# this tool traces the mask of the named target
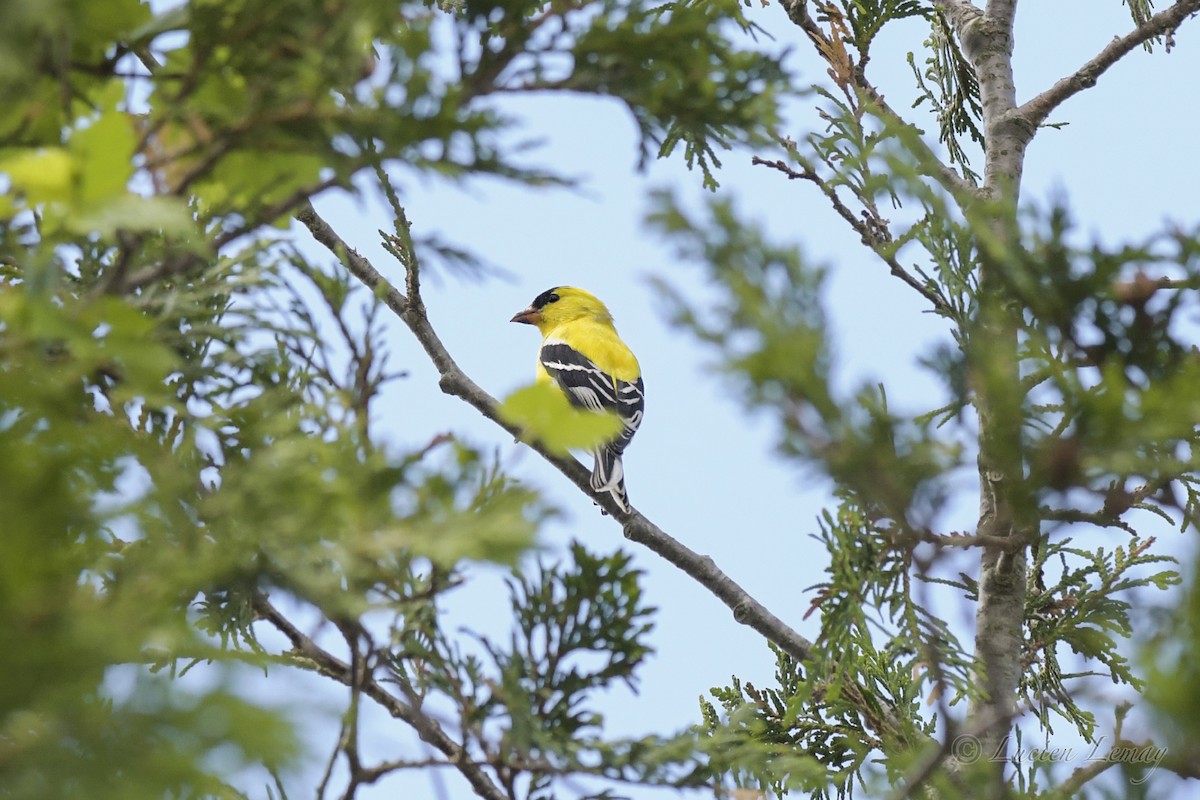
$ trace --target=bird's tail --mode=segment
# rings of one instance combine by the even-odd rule
[[[620,452],[607,446],[594,451],[595,460],[590,482],[591,489],[597,493],[609,493],[622,511],[629,511],[629,504],[624,480],[622,456]]]

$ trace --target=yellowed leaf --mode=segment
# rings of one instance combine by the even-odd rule
[[[565,454],[572,449],[589,449],[615,439],[623,424],[615,414],[586,411],[575,408],[556,385],[548,383],[537,383],[513,392],[501,404],[499,411],[502,419],[522,429],[522,438],[536,439],[553,452]]]

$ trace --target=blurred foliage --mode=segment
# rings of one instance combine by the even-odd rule
[[[161,558],[180,561],[182,556],[153,532],[162,518],[152,507],[174,510],[196,496],[198,452],[188,446],[172,447],[167,431],[148,422],[151,403],[166,415],[174,400],[167,381],[180,362],[167,346],[149,336],[154,324],[139,311],[107,299],[82,304],[68,297],[38,298],[10,284],[0,288],[0,370],[0,448],[7,455],[0,465],[0,512],[5,520],[0,563],[0,641],[4,679],[0,702],[0,786],[5,797],[158,797],[164,792],[212,794],[219,781],[202,767],[212,752],[236,747],[238,760],[282,766],[297,753],[290,729],[224,689],[167,691],[161,682],[142,674],[127,696],[112,697],[103,689],[111,665],[146,662],[154,649],[212,656],[216,650],[187,624],[186,605],[212,573],[191,562],[173,579],[163,579],[154,563],[144,569],[127,569],[125,547],[131,540]],[[179,532],[198,542],[206,538],[197,520]]]
[[[1173,558],[1151,552],[1155,539],[1132,539],[1128,546],[1084,550],[1074,546],[1070,538],[1045,543],[1040,549],[1033,568],[1045,575],[1047,562],[1057,561],[1059,579],[1052,585],[1040,586],[1027,597],[1028,642],[1025,659],[1028,666],[1020,687],[1044,729],[1052,733],[1051,712],[1072,723],[1088,743],[1096,740],[1095,714],[1081,707],[1068,684],[1094,674],[1104,675],[1115,684],[1125,684],[1142,691],[1148,682],[1134,673],[1120,643],[1133,634],[1131,593],[1142,586],[1165,590],[1180,583],[1179,573],[1169,568],[1142,577],[1137,568],[1151,565],[1175,563]],[[1058,654],[1065,647],[1107,672],[1064,673]]]
[[[669,196],[661,195],[649,218],[650,225],[675,241],[680,259],[703,262],[709,269],[707,278],[723,288],[718,300],[708,308],[698,308],[664,281],[657,282],[676,322],[720,352],[720,365],[742,388],[748,405],[775,409],[780,427],[779,449],[783,454],[820,463],[841,486],[868,500],[872,516],[906,521],[917,527],[929,526],[945,499],[940,478],[960,463],[959,446],[931,437],[929,420],[901,418],[890,411],[882,387],[865,385],[846,398],[834,388],[833,358],[826,340],[828,328],[821,304],[822,271],[806,264],[797,248],[772,245],[757,226],[742,221],[728,201],[714,201],[704,217],[689,216]]]
[[[1155,708],[1154,721],[1162,727],[1161,744],[1167,748],[1174,768],[1181,771],[1200,763],[1200,664],[1200,556],[1195,556],[1190,564],[1188,585],[1182,601],[1172,611],[1169,621],[1157,630],[1144,649],[1140,660],[1147,668],[1147,694]]]
[[[712,187],[720,149],[766,139],[785,75],[777,59],[740,46],[725,22],[753,31],[737,3],[555,2],[433,3],[383,0],[185,2],[8,0],[0,17],[0,485],[0,684],[0,797],[235,797],[234,777],[254,767],[271,771],[276,795],[309,759],[288,716],[238,691],[234,668],[247,663],[275,675],[280,662],[332,678],[355,689],[343,725],[350,731],[361,693],[393,682],[463,701],[463,680],[473,680],[479,718],[452,734],[478,738],[471,752],[496,775],[501,757],[529,776],[530,793],[550,792],[550,778],[569,772],[660,782],[685,781],[692,749],[670,739],[606,742],[590,698],[614,683],[633,684],[652,623],[627,556],[571,551],[572,564],[513,572],[514,639],[504,647],[482,640],[468,658],[440,619],[440,595],[467,579],[467,561],[517,566],[551,508],[505,476],[496,459],[420,420],[404,420],[418,445],[399,448],[379,440],[374,405],[382,387],[401,374],[390,361],[382,302],[288,242],[288,220],[312,195],[375,174],[398,211],[396,234],[384,243],[410,265],[421,255],[474,268],[471,253],[411,231],[394,187],[417,176],[491,175],[531,185],[571,183],[528,163],[499,97],[516,92],[571,91],[617,98],[642,132],[641,158],[679,148]],[[339,673],[337,659],[293,627],[292,617],[325,621],[353,654],[381,635],[371,675]],[[353,759],[346,796],[404,762],[368,778],[350,736],[333,753]],[[293,639],[291,652],[275,652],[269,630]],[[402,691],[374,701],[404,705],[414,699]],[[407,718],[424,737],[441,723]],[[544,437],[570,423],[538,427]]]
[[[15,797],[102,796],[111,782],[114,796],[160,796],[163,791],[211,795],[232,764],[206,754],[219,745],[240,747],[246,761],[283,767],[297,752],[289,728],[221,688],[190,697],[143,674],[129,698],[113,698],[107,672],[112,664],[169,664],[177,660],[264,663],[255,639],[252,599],[272,588],[315,603],[327,614],[356,616],[379,606],[374,596],[394,590],[393,561],[412,549],[447,567],[465,558],[513,563],[528,546],[541,510],[533,494],[510,484],[480,453],[451,441],[397,457],[364,438],[371,397],[382,376],[371,354],[380,350],[380,328],[368,322],[344,381],[322,360],[347,361],[333,354],[316,318],[296,311],[322,297],[341,313],[371,310],[354,301],[337,308],[338,281],[316,280],[303,290],[294,252],[279,248],[253,253],[176,292],[149,291],[129,301],[65,289],[43,299],[18,279],[0,289],[0,346],[5,380],[0,383],[0,441],[10,458],[4,460],[3,630],[5,686],[0,781]],[[291,296],[291,313],[278,313],[267,304]],[[80,768],[47,770],[47,763],[77,763]],[[221,723],[198,722],[208,713]]]
[[[944,529],[954,489],[975,459],[980,424],[974,408],[981,381],[993,380],[1004,349],[982,335],[979,318],[1000,303],[1017,309],[1020,380],[1003,388],[1020,423],[1021,438],[1002,444],[1026,464],[1013,493],[1038,525],[1029,568],[1019,700],[1030,713],[1013,730],[1028,737],[1070,736],[1092,744],[1115,741],[1091,698],[1103,684],[1118,685],[1134,698],[1154,682],[1132,657],[1136,615],[1133,598],[1168,590],[1181,582],[1172,556],[1155,546],[1154,525],[1195,532],[1197,510],[1195,376],[1194,318],[1200,234],[1175,228],[1136,245],[1082,244],[1065,208],[1012,210],[964,195],[932,170],[927,148],[906,128],[873,114],[868,128],[854,105],[823,92],[841,115],[805,145],[789,144],[789,161],[767,165],[815,184],[839,205],[843,193],[862,205],[863,241],[949,323],[944,338],[921,360],[943,389],[911,411],[894,409],[882,384],[845,390],[822,303],[825,270],[808,263],[797,246],[777,244],[722,197],[693,212],[671,195],[659,195],[646,221],[675,247],[679,261],[700,265],[707,292],[662,276],[654,280],[675,324],[707,345],[747,406],[774,422],[779,453],[809,474],[820,471],[836,485],[841,507],[817,520],[817,536],[829,558],[828,579],[808,590],[821,627],[811,659],[795,664],[782,655],[774,686],[754,685],[736,678],[701,703],[707,733],[731,739],[709,765],[727,786],[779,793],[797,790],[825,797],[890,786],[915,774],[949,796],[969,796],[988,758],[959,774],[944,764],[955,727],[981,695],[972,650],[956,641],[947,609],[979,603],[979,586],[965,557],[981,545],[976,532]],[[1069,765],[1017,760],[1012,773],[1022,796],[1033,797],[1066,776]],[[916,207],[896,222],[872,226],[877,200],[889,197],[898,209]],[[1002,295],[981,297],[977,277],[981,259],[995,268]],[[1187,683],[1173,644],[1150,662]],[[1011,219],[1021,232],[1020,247],[1005,243],[996,235],[995,220]],[[1145,776],[1131,765],[1122,778],[1134,785]],[[1185,758],[1175,768],[1190,776]]]

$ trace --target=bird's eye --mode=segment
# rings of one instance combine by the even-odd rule
[[[546,303],[550,303],[558,301],[561,298],[555,293],[550,293],[546,299]]]

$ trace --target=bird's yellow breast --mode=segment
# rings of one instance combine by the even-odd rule
[[[637,359],[627,345],[620,339],[612,325],[588,320],[575,320],[555,327],[546,333],[545,340],[557,340],[576,350],[614,378],[629,382],[636,380],[641,374]],[[538,380],[550,380],[549,376],[538,363]]]

